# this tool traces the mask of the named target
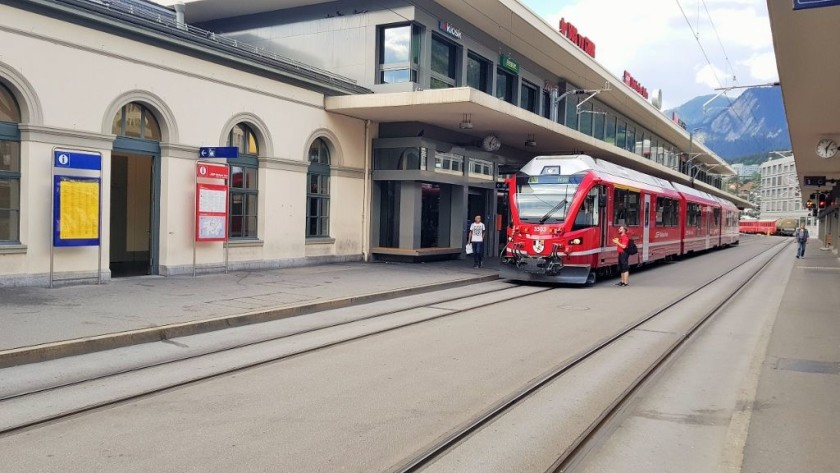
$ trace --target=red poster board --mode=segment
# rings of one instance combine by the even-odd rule
[[[228,184],[229,170],[226,164],[205,163],[199,162],[196,167],[195,212],[195,241],[209,242],[216,241],[227,242],[228,232]]]

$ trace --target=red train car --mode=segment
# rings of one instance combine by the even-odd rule
[[[539,156],[527,163],[518,174],[508,179],[511,215],[507,244],[502,253],[501,277],[510,279],[578,284],[593,283],[597,277],[614,273],[617,267],[618,254],[611,240],[618,235],[618,227],[624,224],[639,248],[638,254],[630,257],[631,264],[642,264],[671,258],[686,253],[737,243],[737,233],[733,226],[732,213],[738,209],[729,202],[684,186],[678,187],[668,181],[584,155],[566,156]]]
[[[743,220],[739,221],[739,229],[740,233],[751,234],[775,234],[777,231],[777,222],[776,218],[771,220]]]

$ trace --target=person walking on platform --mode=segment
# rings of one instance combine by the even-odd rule
[[[486,230],[485,226],[481,221],[481,216],[476,214],[474,221],[470,226],[468,240],[472,245],[474,264],[473,268],[479,268],[482,266],[483,258],[483,241]]]
[[[794,232],[794,238],[798,245],[797,250],[796,258],[804,258],[805,251],[807,242],[809,238],[809,232],[805,227],[804,223]]]
[[[620,281],[615,285],[624,287],[629,285],[629,255],[626,250],[629,244],[630,239],[629,238],[626,227],[622,225],[619,228],[619,236],[613,239],[613,243],[616,244],[618,255],[618,263],[620,274]]]

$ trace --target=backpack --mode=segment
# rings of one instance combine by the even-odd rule
[[[632,238],[630,239],[629,239],[628,243],[624,251],[626,253],[629,255],[634,255],[638,253],[638,249],[636,245],[634,240]]]

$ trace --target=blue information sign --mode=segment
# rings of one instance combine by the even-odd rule
[[[239,147],[201,147],[199,151],[199,155],[202,159],[223,158],[239,158]]]
[[[840,0],[793,0],[793,9],[795,10],[824,7],[840,5]]]
[[[92,170],[101,171],[101,156],[98,154],[54,150],[54,167],[58,168]]]

